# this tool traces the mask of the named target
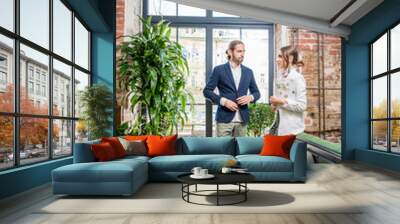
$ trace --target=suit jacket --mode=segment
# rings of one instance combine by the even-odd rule
[[[229,62],[228,63],[217,66],[214,68],[212,74],[210,75],[206,85],[203,91],[204,96],[215,104],[219,105],[217,110],[216,117],[216,122],[227,123],[231,122],[236,113],[225,107],[220,105],[220,101],[221,97],[224,97],[235,102],[237,98],[247,95],[249,90],[251,95],[252,94],[254,98],[253,102],[257,101],[260,97],[260,93],[257,86],[252,70],[245,66],[241,65],[241,77],[238,88],[237,90],[236,88],[233,76],[231,70]],[[243,106],[239,106],[239,112],[241,116],[243,123],[248,123],[249,119],[249,115],[248,104]],[[214,91],[217,86],[220,94],[218,96]]]

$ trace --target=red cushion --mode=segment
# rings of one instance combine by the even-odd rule
[[[134,136],[127,135],[129,136],[125,136],[124,139],[131,141],[135,141],[138,140],[142,141],[146,141],[146,140],[148,137],[148,135]]]
[[[107,161],[112,160],[117,158],[117,157],[113,148],[111,144],[107,142],[103,142],[98,144],[93,144],[91,145],[91,149],[97,161]]]
[[[118,158],[125,157],[126,155],[126,150],[125,150],[117,137],[103,137],[101,140],[101,142],[106,142],[110,143],[115,152],[115,154],[117,157]]]
[[[260,153],[260,155],[265,156],[278,156],[283,157],[289,159],[290,155],[290,149],[296,137],[295,135],[278,136],[270,135],[265,135],[264,138],[264,142],[263,147]]]
[[[170,155],[175,155],[176,153],[176,149],[175,145],[177,137],[177,135],[172,135],[174,136],[148,136],[146,141],[148,149],[148,156],[155,157],[153,156]]]

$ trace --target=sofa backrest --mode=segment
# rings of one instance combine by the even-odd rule
[[[74,148],[73,159],[73,163],[77,163],[94,162],[96,161],[94,155],[91,150],[91,145],[94,144],[99,144],[100,142],[100,140],[94,140],[92,141],[88,141],[79,143],[75,143]]]
[[[177,145],[177,154],[187,154],[191,155],[200,154],[218,154],[235,155],[235,143],[233,137],[182,137],[181,140],[182,141],[180,146]]]
[[[263,146],[263,137],[236,137],[236,155],[251,154],[258,154],[260,153]]]

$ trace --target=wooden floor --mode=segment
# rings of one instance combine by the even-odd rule
[[[227,223],[232,224],[243,223],[247,224],[264,223],[302,223],[306,224],[319,223],[359,223],[400,224],[400,174],[393,173],[357,163],[347,163],[345,164],[310,164],[308,182],[317,183],[347,201],[361,201],[366,204],[361,213],[353,214],[150,214],[38,214],[32,213],[39,207],[55,199],[50,190],[50,186],[43,186],[12,198],[0,202],[0,223],[26,223],[30,224],[71,223],[81,223],[127,224],[131,223],[144,224],[176,224],[185,223],[212,224]]]

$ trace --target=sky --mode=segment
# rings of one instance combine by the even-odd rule
[[[49,10],[48,0],[20,0],[21,2],[20,12],[21,16],[20,26],[20,35],[46,48],[49,48],[49,13],[43,13]],[[71,19],[72,13],[58,0],[53,0],[54,30],[53,36],[54,40],[54,52],[70,60],[71,60],[71,29],[72,31]],[[76,29],[76,51],[75,55],[76,63],[87,69],[88,67],[88,52],[84,49],[88,49],[88,32],[77,19],[75,23]],[[0,0],[0,25],[12,31],[13,29],[13,0]],[[38,52],[25,46],[23,51],[28,55],[37,60],[43,62],[44,57]]]

